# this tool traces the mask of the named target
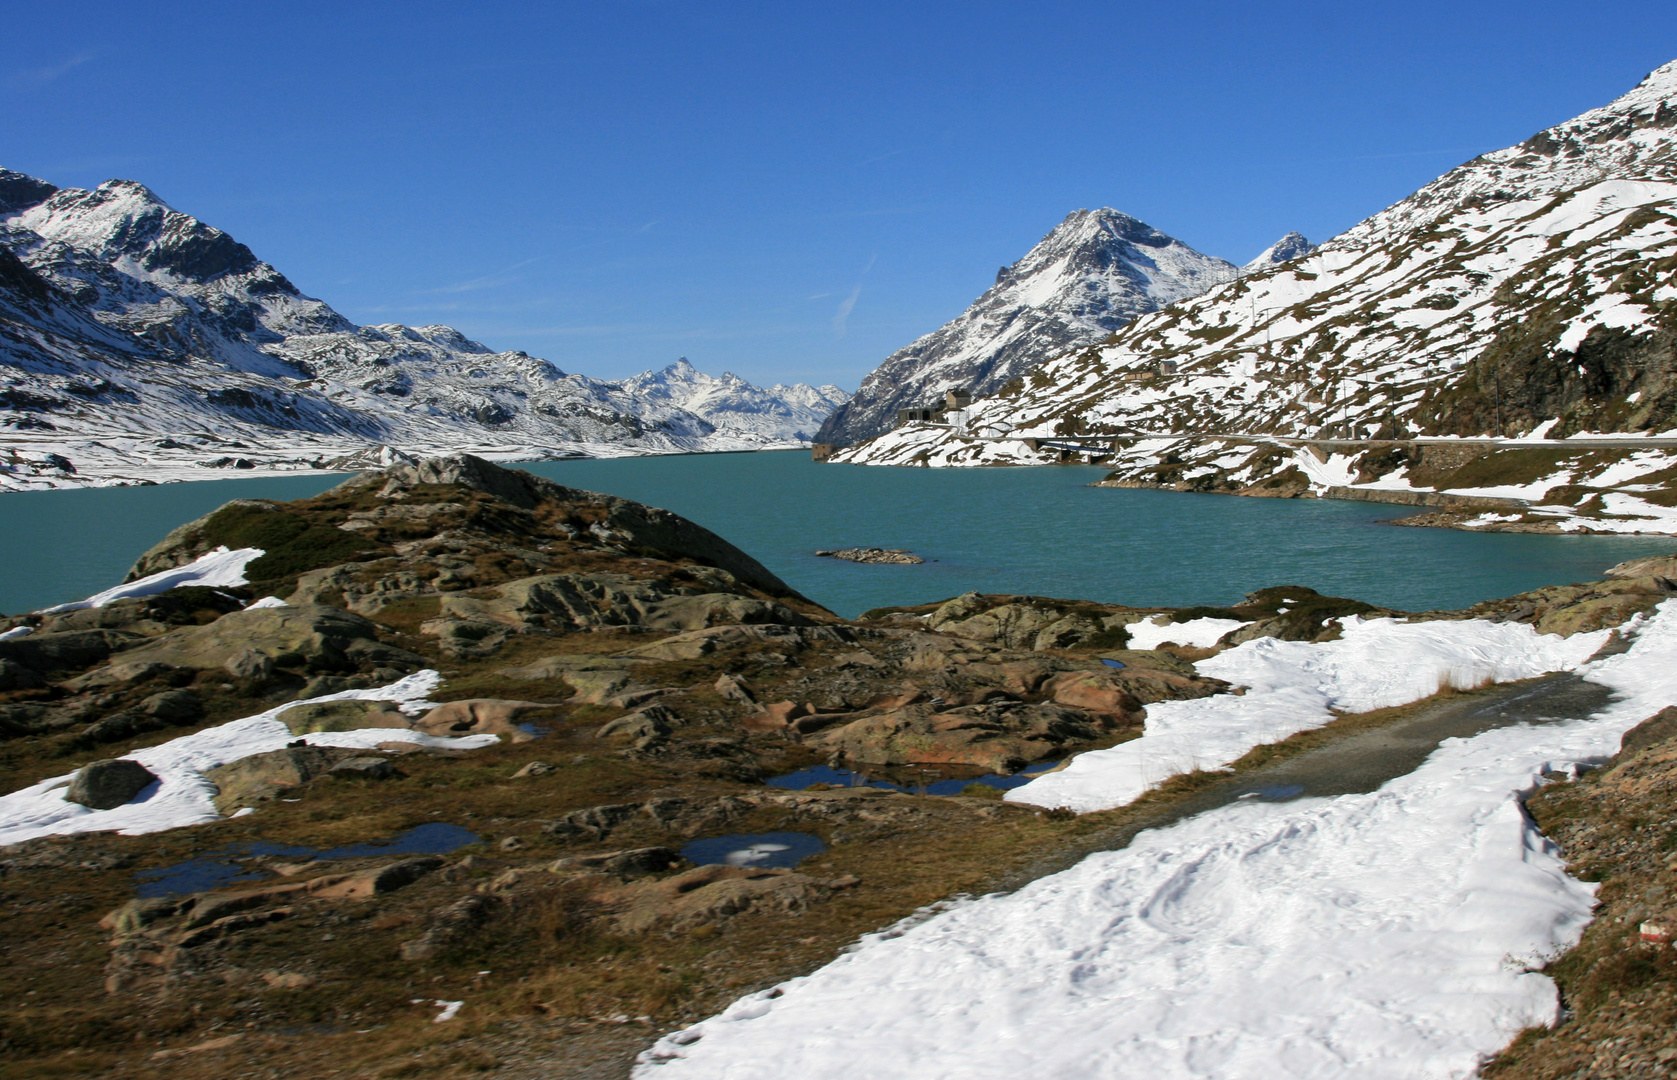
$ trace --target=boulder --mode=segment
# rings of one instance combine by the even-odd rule
[[[646,847],[564,858],[554,862],[549,868],[553,873],[572,873],[597,872],[613,874],[625,880],[630,880],[665,871],[685,861],[679,853],[669,847]]]
[[[674,727],[681,722],[679,716],[666,707],[654,704],[625,716],[609,721],[597,730],[596,737],[604,739],[616,736],[628,736],[636,739],[661,738],[668,736]]]
[[[512,778],[518,779],[544,776],[557,771],[558,767],[540,760],[527,763],[512,774]]]
[[[1628,754],[1647,749],[1668,741],[1677,736],[1677,706],[1668,706],[1629,730],[1621,737],[1620,754]]]
[[[741,726],[749,731],[768,732],[784,730],[796,719],[809,715],[810,711],[807,706],[791,701],[782,701],[769,704],[763,707],[763,711],[741,721]]]
[[[735,675],[724,673],[714,683],[713,688],[721,697],[750,706],[757,705],[757,699],[746,682]]]
[[[609,926],[615,933],[632,934],[658,929],[676,932],[716,923],[748,911],[770,911],[790,914],[802,912],[832,893],[826,882],[786,869],[757,869],[720,865],[701,866],[662,879],[649,879],[597,891],[594,900],[614,910]]]
[[[404,663],[423,664],[422,657],[379,644],[375,625],[358,615],[322,604],[234,611],[205,626],[180,628],[126,652],[125,664],[153,662],[200,670],[231,669],[242,665],[255,672],[263,665],[247,654],[259,654],[276,667],[299,668],[309,672],[343,672],[355,668],[358,662],[374,662],[391,653]]]
[[[111,629],[88,629],[52,633],[39,631],[22,637],[0,640],[0,659],[8,660],[37,672],[47,672],[80,669],[104,661],[112,654],[148,640],[145,636],[127,631]],[[125,662],[133,662],[131,658],[125,658]]]
[[[214,800],[217,810],[225,815],[239,809],[284,796],[324,774],[339,762],[361,752],[353,749],[302,745],[253,755],[207,771],[206,776],[220,791]]]
[[[868,713],[809,735],[805,744],[842,755],[855,763],[882,765],[909,764],[954,764],[975,766],[1001,773],[1014,773],[1035,762],[1087,745],[1129,728],[1140,733],[1140,713],[1095,712],[1049,702],[1034,704],[1004,701],[944,709],[926,702]]]
[[[300,735],[328,732],[337,732],[376,728],[410,728],[416,724],[387,701],[349,699],[347,700],[303,703],[281,711],[277,717],[293,734]]]
[[[142,700],[139,707],[142,712],[172,724],[182,724],[194,722],[204,717],[204,708],[201,698],[193,690],[177,689],[153,694]]]
[[[129,759],[107,759],[90,763],[75,773],[64,798],[95,810],[108,810],[126,804],[159,778],[139,762]]]
[[[43,688],[47,685],[46,679],[35,671],[12,659],[0,657],[0,691],[6,691]]]
[[[537,737],[519,726],[517,717],[533,711],[551,710],[556,707],[550,703],[500,699],[464,699],[440,705],[411,723],[414,729],[436,736],[455,737],[471,734],[494,734],[515,742],[525,742]]]
[[[339,761],[328,770],[328,775],[338,779],[349,779],[379,781],[402,778],[404,774],[388,759],[382,757],[361,756]]]
[[[1072,671],[1055,675],[1042,684],[1041,692],[1054,702],[1123,718],[1127,722],[1139,722],[1141,718],[1140,704],[1120,679],[1111,674],[1098,671]]]

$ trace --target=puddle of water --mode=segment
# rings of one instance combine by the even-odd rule
[[[265,856],[299,860],[324,860],[392,855],[444,854],[478,841],[478,835],[460,827],[443,823],[429,823],[415,827],[387,841],[359,843],[326,850],[261,841],[233,845],[166,867],[136,872],[137,894],[141,898],[190,894],[226,885],[269,878],[270,874],[258,860]]]
[[[1117,669],[1122,669],[1128,666],[1124,663],[1117,660],[1106,658],[1102,658],[1102,663],[1109,667]]]
[[[1012,775],[990,774],[950,778],[944,770],[906,768],[895,770],[896,779],[884,779],[844,769],[836,769],[825,765],[812,767],[768,779],[767,785],[792,790],[803,790],[817,784],[844,787],[866,786],[917,794],[942,795],[958,795],[968,784],[979,783],[1001,790],[1008,790],[1022,786],[1041,773],[1053,768],[1059,762],[1044,762],[1031,765],[1027,772]]]
[[[792,867],[802,860],[826,850],[827,846],[814,835],[792,832],[738,834],[693,841],[681,848],[681,855],[697,865],[725,865],[749,867]]]
[[[532,723],[518,723],[516,726],[522,731],[530,735],[537,737],[543,736],[552,732],[553,728],[551,726]]]

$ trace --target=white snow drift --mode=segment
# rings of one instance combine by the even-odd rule
[[[109,588],[80,601],[53,606],[42,610],[41,614],[47,614],[102,607],[117,600],[157,595],[175,588],[187,586],[232,587],[248,584],[244,569],[252,562],[266,553],[262,548],[246,548],[231,550],[223,544],[189,564],[159,572],[128,583]]]

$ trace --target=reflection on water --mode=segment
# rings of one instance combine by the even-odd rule
[[[826,850],[828,846],[814,835],[792,832],[738,834],[693,841],[681,848],[682,856],[698,865],[721,865],[777,868],[792,867],[802,860]]]
[[[261,864],[272,857],[300,860],[326,860],[394,855],[444,854],[478,841],[479,836],[461,827],[443,823],[429,823],[412,828],[387,841],[360,843],[325,850],[302,846],[259,841],[231,845],[170,866],[136,872],[137,894],[141,898],[189,894],[239,882],[263,879],[270,875]]]

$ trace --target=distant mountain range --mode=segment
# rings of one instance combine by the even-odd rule
[[[1405,439],[1417,436],[1520,436],[1539,440],[1605,433],[1653,434],[1677,428],[1677,64],[1673,61],[1618,99],[1507,148],[1477,157],[1314,250],[1292,237],[1210,291],[1133,320],[1097,346],[1076,344],[1036,356],[1040,363],[1023,383],[971,406],[966,431],[925,426],[896,431],[840,454],[839,461],[967,465],[1051,459],[998,436],[1158,436],[1117,446],[1114,482],[1281,495],[1327,484],[1379,484],[1404,491],[1420,473],[1411,451],[1348,449],[1331,467],[1276,446],[1212,442],[1215,434],[1326,439]],[[1649,490],[1671,481],[1651,449]],[[1597,498],[1579,471],[1570,499]]]
[[[1202,253],[1132,217],[1109,208],[1073,212],[1017,262],[998,271],[996,283],[957,318],[894,353],[864,380],[853,399],[834,411],[817,435],[817,441],[848,445],[891,429],[897,409],[935,405],[947,389],[965,388],[977,396],[992,395],[1048,357],[1097,344],[1134,319],[1237,278],[1243,271],[1229,262]],[[1247,267],[1274,264],[1311,250],[1307,240],[1291,232]]]
[[[193,466],[196,457],[225,457],[262,466],[305,463],[375,444],[418,450],[502,447],[525,456],[747,449],[805,443],[846,393],[834,386],[754,386],[733,375],[706,377],[684,362],[623,381],[592,380],[520,351],[494,352],[447,326],[355,325],[321,301],[302,295],[286,277],[230,235],[169,207],[139,182],[112,180],[93,190],[63,189],[19,173],[0,169],[0,438],[13,448],[9,467],[0,463],[0,487],[31,473],[29,447],[93,439],[77,453],[111,476]]]

